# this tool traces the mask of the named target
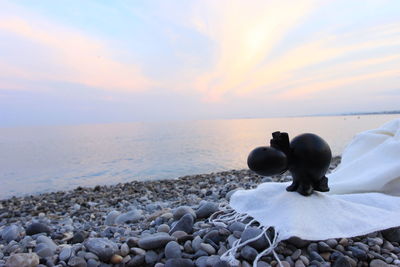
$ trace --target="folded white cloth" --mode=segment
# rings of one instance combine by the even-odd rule
[[[341,163],[335,171],[328,175],[330,191],[326,193],[314,192],[310,197],[305,197],[295,192],[287,192],[285,189],[289,183],[264,183],[252,190],[240,190],[231,195],[230,206],[236,215],[245,215],[253,218],[260,223],[260,228],[274,227],[277,234],[276,242],[295,236],[307,240],[323,240],[331,238],[352,237],[390,228],[400,226],[400,118],[387,123],[378,129],[363,132],[355,136],[343,153]]]

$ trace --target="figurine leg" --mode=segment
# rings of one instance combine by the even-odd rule
[[[298,186],[297,191],[297,192],[304,196],[308,196],[312,194],[313,192],[313,186],[312,188],[311,184],[307,183],[302,183]]]
[[[328,192],[330,190],[328,186],[328,178],[325,176],[324,176],[313,185],[314,189],[314,190],[322,192]]]
[[[299,185],[297,181],[293,181],[291,185],[286,188],[286,191],[291,192],[297,191]]]

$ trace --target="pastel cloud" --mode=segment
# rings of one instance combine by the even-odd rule
[[[9,89],[16,89],[21,88],[30,89],[34,88],[34,85],[27,87],[17,83],[24,81],[57,82],[64,82],[80,84],[86,86],[104,90],[131,92],[144,91],[155,85],[155,83],[148,79],[142,72],[138,65],[130,63],[119,62],[113,58],[113,51],[103,42],[90,37],[76,30],[35,18],[36,19],[27,19],[15,16],[2,16],[0,20],[0,33],[16,36],[19,42],[29,42],[33,44],[30,53],[31,58],[24,58],[26,62],[32,61],[37,68],[26,67],[13,61],[6,61],[0,59],[0,65],[2,68],[2,77],[8,79],[13,78],[13,82],[0,84],[1,87]],[[42,65],[35,56],[35,48],[46,51],[40,60],[46,62]],[[20,52],[17,50],[12,53]]]

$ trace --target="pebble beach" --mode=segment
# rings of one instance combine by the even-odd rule
[[[232,266],[219,257],[228,250],[237,239],[247,240],[258,235],[261,230],[251,225],[245,229],[245,223],[235,222],[228,225],[221,223],[215,224],[209,221],[211,215],[219,211],[221,206],[227,204],[231,195],[238,189],[251,189],[264,182],[285,182],[291,179],[288,173],[271,177],[262,177],[248,170],[234,170],[223,172],[181,177],[177,179],[142,182],[137,181],[109,186],[98,186],[91,188],[79,187],[71,191],[63,191],[23,197],[14,197],[0,201],[0,267],[47,266],[104,267],[108,266],[211,267]],[[374,267],[393,266],[400,266],[400,227],[357,237],[310,241],[293,238],[280,242],[275,249],[280,264],[272,254],[263,256],[256,266],[283,266],[287,267],[320,266],[370,266]],[[253,262],[258,253],[268,247],[267,241],[261,238],[237,250],[236,257],[242,267],[253,266]],[[335,157],[332,162],[330,170],[334,169],[340,162],[340,157]]]

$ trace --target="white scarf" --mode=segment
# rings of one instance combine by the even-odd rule
[[[264,255],[272,252],[276,256],[273,250],[279,242],[294,236],[307,240],[323,240],[334,238],[352,237],[390,228],[400,226],[400,118],[387,123],[378,129],[362,132],[355,136],[343,153],[341,163],[332,173],[328,175],[330,191],[325,193],[315,192],[310,196],[305,197],[295,192],[287,192],[285,189],[290,183],[264,183],[251,190],[239,190],[232,195],[229,205],[233,209],[228,216],[218,218],[213,221],[227,223],[251,218],[259,223],[263,232],[257,237],[245,242],[238,241],[221,257],[235,266],[238,262],[234,257],[237,249],[257,239],[263,235],[271,242],[271,246],[259,254],[254,262],[255,267],[258,260]],[[276,235],[273,240],[269,240],[266,231],[269,227],[274,227]]]

